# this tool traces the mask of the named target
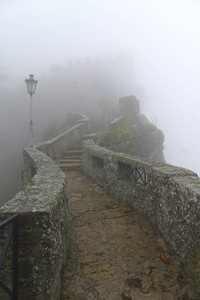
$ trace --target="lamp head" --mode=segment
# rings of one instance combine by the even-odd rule
[[[33,78],[35,76],[31,74],[29,75],[29,79],[26,79],[25,81],[27,88],[27,90],[31,97],[34,93],[35,95],[36,86],[38,81]]]

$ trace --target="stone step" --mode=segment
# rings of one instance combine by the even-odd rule
[[[68,155],[70,156],[66,155],[64,157],[63,155],[60,159],[60,160],[69,159],[81,159],[81,155]]]
[[[81,168],[81,163],[62,163],[60,165],[59,163],[59,167],[65,172],[66,171],[71,171],[80,170]]]
[[[62,156],[75,156],[80,155],[81,157],[82,151],[80,150],[75,149],[77,150],[72,150],[64,151],[62,154]]]
[[[61,158],[57,159],[57,164],[58,162],[59,166],[64,172],[72,170],[76,171],[81,169],[81,154],[82,156],[81,146],[77,145],[74,149],[68,150],[63,152]]]
[[[81,163],[81,157],[72,157],[74,158],[70,157],[66,157],[58,159],[57,158],[57,162],[59,165],[65,163]]]

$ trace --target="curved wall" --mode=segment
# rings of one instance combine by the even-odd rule
[[[134,208],[138,209],[148,216],[158,227],[168,242],[175,248],[176,252],[180,255],[197,282],[198,288],[200,293],[200,196],[200,180],[196,173],[186,169],[135,156],[130,156],[123,153],[116,153],[99,146],[104,138],[104,134],[92,134],[83,138],[82,168],[84,172],[109,192],[117,196],[121,201],[125,201]]]
[[[58,166],[52,159],[61,155],[63,151],[73,146],[73,144],[80,140],[83,134],[87,133],[88,119],[85,118],[69,130],[56,138],[52,140],[30,148],[24,149],[24,164],[23,177],[24,189],[19,192],[15,197],[4,205],[0,210],[0,219],[1,221],[14,214],[19,214],[19,299],[39,300],[48,299],[60,300],[61,278],[63,268],[66,263],[69,246],[68,211],[67,204],[66,181],[65,175]],[[8,255],[4,268],[1,272],[1,279],[5,282],[10,283],[9,272],[9,264],[10,255]],[[0,294],[0,299],[11,299],[4,294]]]

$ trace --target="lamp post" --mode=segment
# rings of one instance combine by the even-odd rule
[[[35,95],[36,86],[38,81],[32,78],[35,76],[31,74],[29,75],[29,79],[26,79],[25,81],[27,88],[27,90],[30,95],[30,147],[33,147],[33,129],[32,112],[32,97],[34,93]]]

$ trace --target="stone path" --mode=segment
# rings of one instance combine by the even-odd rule
[[[80,171],[76,170],[74,171],[67,171],[68,202],[70,214],[71,230],[71,237],[73,244],[64,277],[62,296],[62,300],[69,299],[74,300],[78,299],[93,300],[99,299],[112,300],[173,300],[177,299],[184,300],[196,300],[200,299],[194,292],[192,279],[188,277],[187,273],[184,269],[178,257],[170,246],[166,244],[161,234],[139,211],[131,210],[114,198],[109,196],[105,191],[87,178],[86,179]]]

